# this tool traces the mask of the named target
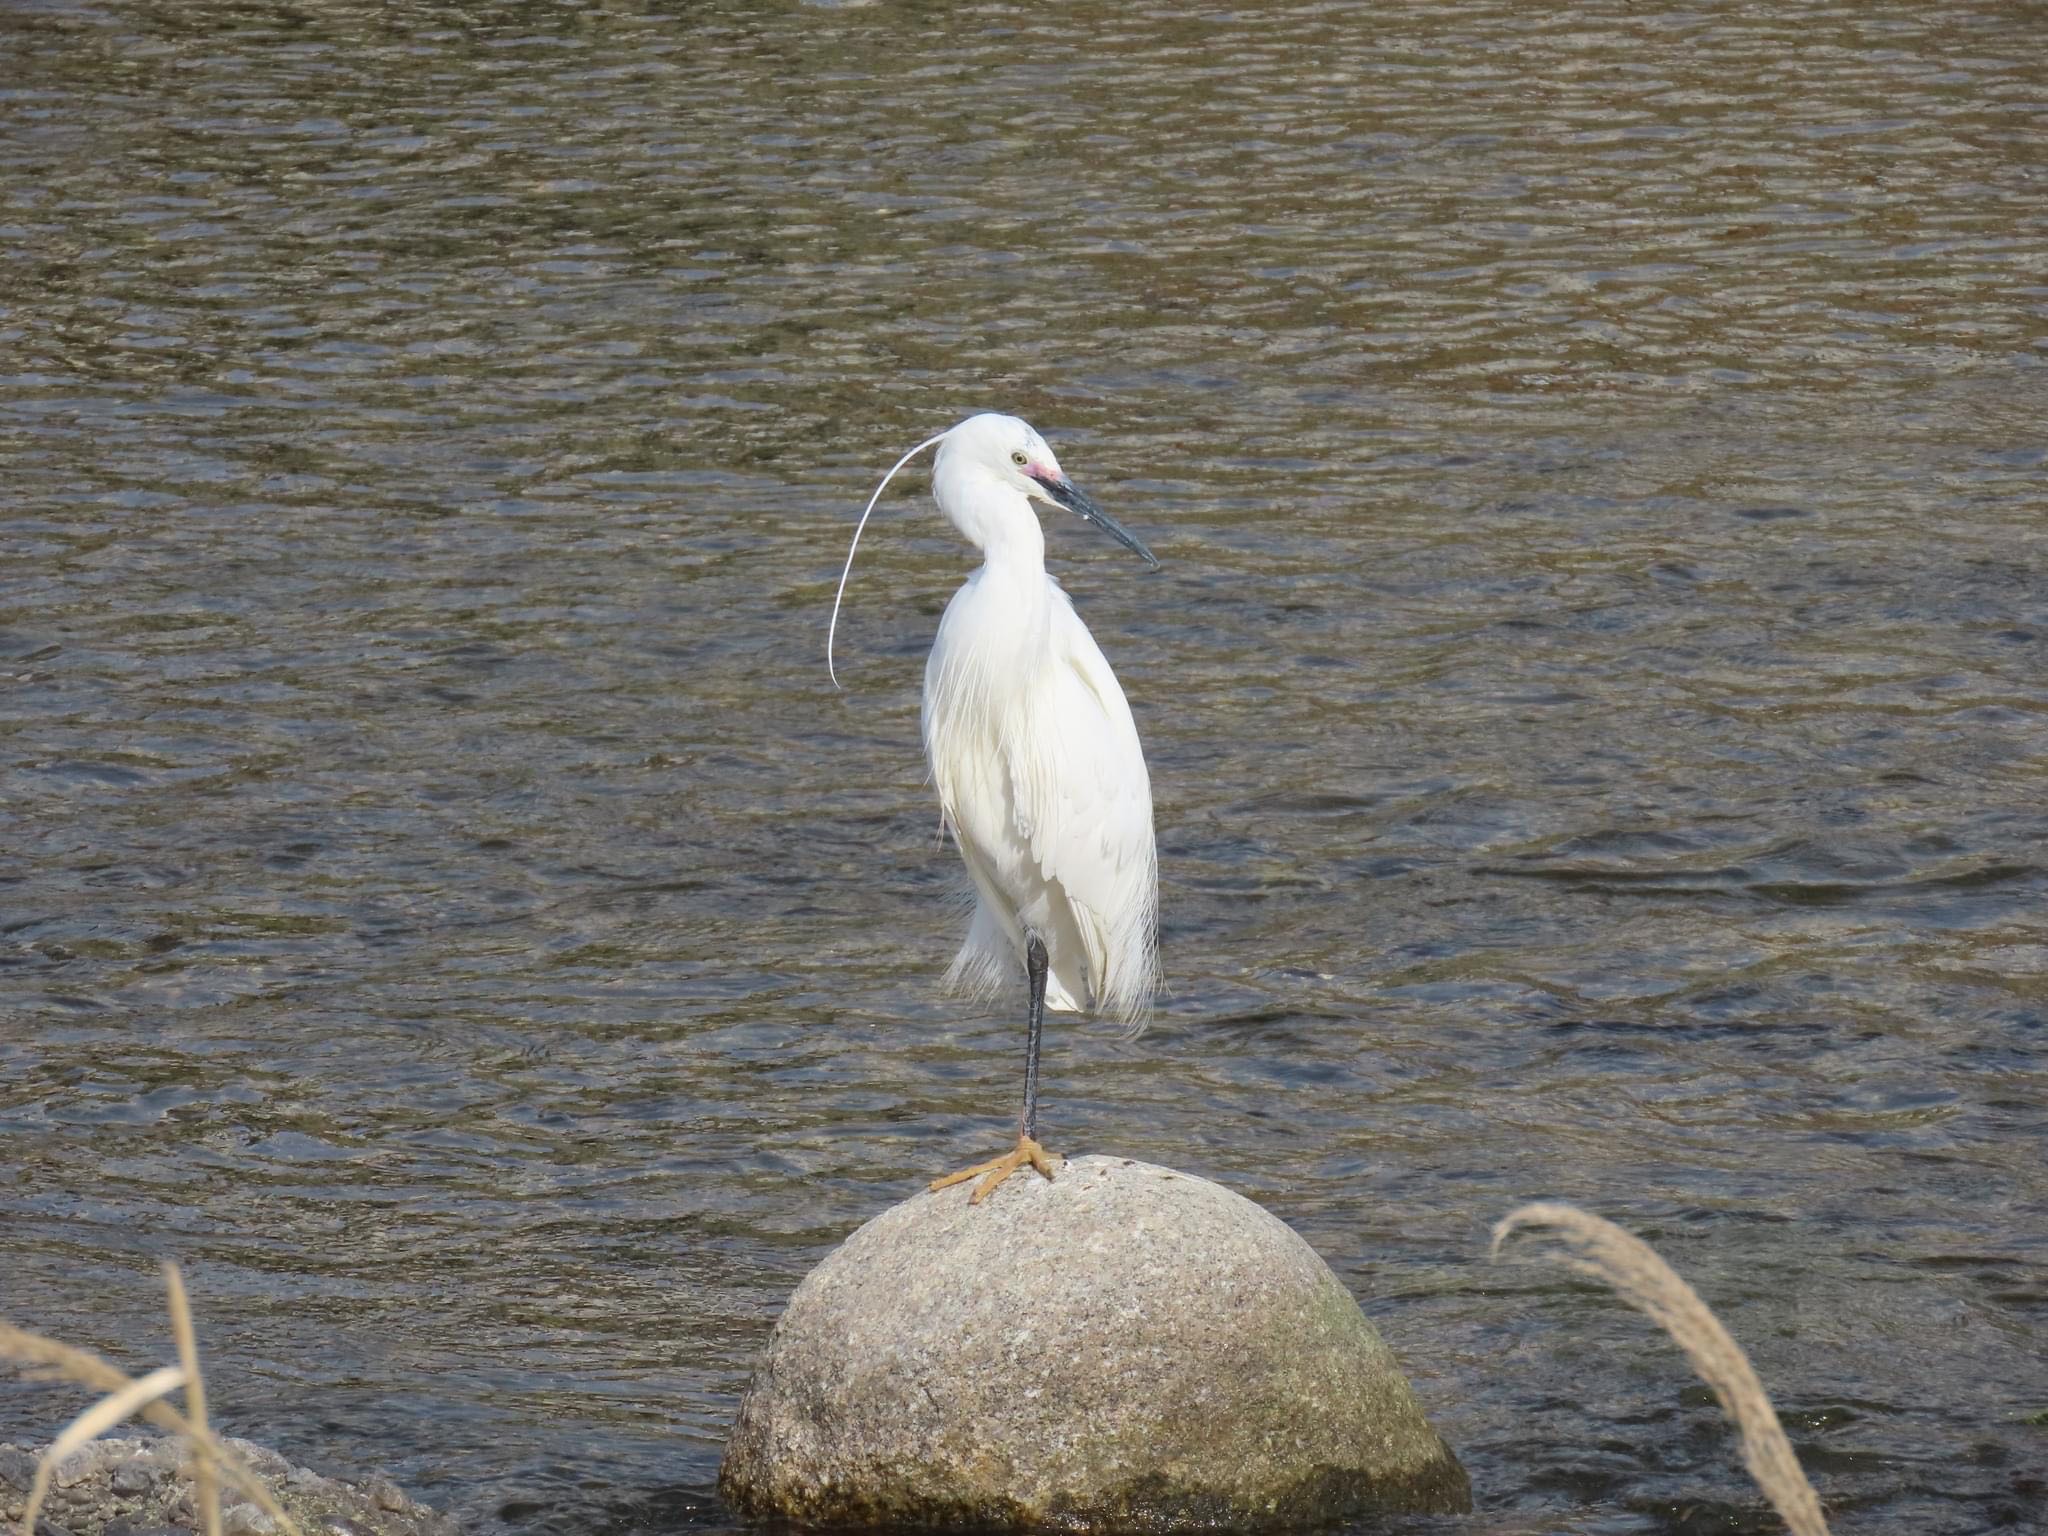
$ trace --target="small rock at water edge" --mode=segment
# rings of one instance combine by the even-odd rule
[[[110,1485],[113,1492],[122,1495],[135,1495],[147,1493],[154,1485],[155,1477],[148,1465],[133,1461],[127,1461],[115,1468],[110,1479]]]
[[[51,1516],[38,1524],[76,1536],[189,1536],[199,1522],[193,1483],[194,1459],[173,1438],[107,1438],[81,1449],[77,1467],[67,1458],[67,1472],[89,1465],[85,1475],[51,1492]],[[453,1519],[413,1502],[387,1477],[356,1484],[330,1479],[294,1465],[273,1450],[241,1439],[227,1443],[270,1487],[274,1497],[310,1536],[459,1536]],[[223,1536],[275,1536],[280,1522],[237,1487],[222,1487]],[[10,1483],[18,1472],[24,1489],[31,1483],[37,1458],[25,1448],[0,1443],[0,1478]],[[10,1536],[19,1523],[19,1502],[0,1490],[0,1517],[14,1520],[0,1536]]]
[[[27,1492],[32,1485],[36,1464],[34,1456],[11,1446],[0,1446],[0,1483],[4,1483],[21,1492]]]

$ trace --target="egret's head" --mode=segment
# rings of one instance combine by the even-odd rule
[[[934,468],[935,484],[993,481],[1028,498],[1063,507],[1105,531],[1156,569],[1160,563],[1147,547],[1100,508],[1066,476],[1051,448],[1034,428],[1016,416],[982,412],[959,423],[941,439]]]
[[[838,586],[827,641],[828,672],[832,674],[832,648],[840,605],[863,528],[891,479],[918,453],[937,445],[932,486],[941,511],[994,562],[1000,549],[1010,559],[1024,558],[1042,570],[1043,535],[1028,501],[1035,499],[1061,506],[1100,528],[1157,569],[1159,562],[1150,550],[1070,482],[1044,439],[1023,420],[995,412],[974,415],[906,452],[884,476],[860,514]]]
[[[1053,499],[1047,487],[1066,479],[1051,448],[1034,428],[1018,417],[990,412],[970,416],[950,429],[940,442],[934,472],[962,472],[989,477],[1027,496],[1048,501]]]

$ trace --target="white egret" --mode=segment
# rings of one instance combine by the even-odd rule
[[[985,558],[947,605],[925,671],[921,731],[944,822],[972,878],[977,899],[967,933],[945,979],[985,995],[1021,961],[1028,991],[1024,1103],[1014,1150],[933,1182],[933,1190],[980,1177],[969,1202],[978,1203],[1011,1174],[1027,1164],[1051,1180],[1054,1165],[1035,1137],[1043,1011],[1092,1010],[1139,1025],[1157,984],[1157,868],[1148,773],[1130,707],[1101,650],[1044,566],[1044,538],[1032,499],[1071,509],[1157,568],[1151,551],[1072,484],[1040,434],[1016,416],[977,414],[911,450],[883,477],[857,525],[828,631],[828,671],[839,608],[861,531],[888,481],[921,450],[938,444],[932,490],[939,509]]]

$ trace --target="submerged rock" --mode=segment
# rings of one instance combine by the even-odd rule
[[[1054,1182],[1020,1173],[974,1208],[964,1187],[918,1195],[869,1221],[805,1279],[791,1298],[740,1408],[720,1473],[721,1490],[741,1513],[823,1524],[1010,1527],[1122,1532],[1301,1527],[1378,1511],[1463,1512],[1471,1506],[1466,1473],[1423,1416],[1391,1353],[1326,1264],[1275,1216],[1217,1184],[1150,1164],[1090,1155],[1069,1161]]]
[[[180,1442],[162,1437],[98,1439],[65,1458],[38,1525],[74,1536],[142,1536],[189,1531],[198,1523],[191,1461]],[[273,1496],[309,1536],[460,1536],[452,1518],[413,1502],[383,1478],[359,1485],[333,1480],[291,1465],[274,1452],[248,1441],[231,1438],[226,1442],[270,1488]],[[10,1531],[17,1528],[36,1465],[36,1456],[19,1447],[0,1444],[0,1519]],[[222,1487],[224,1536],[268,1536],[279,1527],[232,1485]]]

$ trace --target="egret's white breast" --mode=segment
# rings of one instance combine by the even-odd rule
[[[1055,983],[1048,995],[1071,1007],[1092,1003],[1128,1017],[1141,1011],[1154,983],[1156,878],[1149,781],[1131,713],[1112,672],[1063,592],[1039,569],[1031,583],[985,565],[951,599],[927,666],[924,711],[925,746],[944,813],[980,896],[980,909],[954,973],[981,977],[1021,955],[1029,933],[1046,941]],[[998,932],[1008,953],[992,953]]]

